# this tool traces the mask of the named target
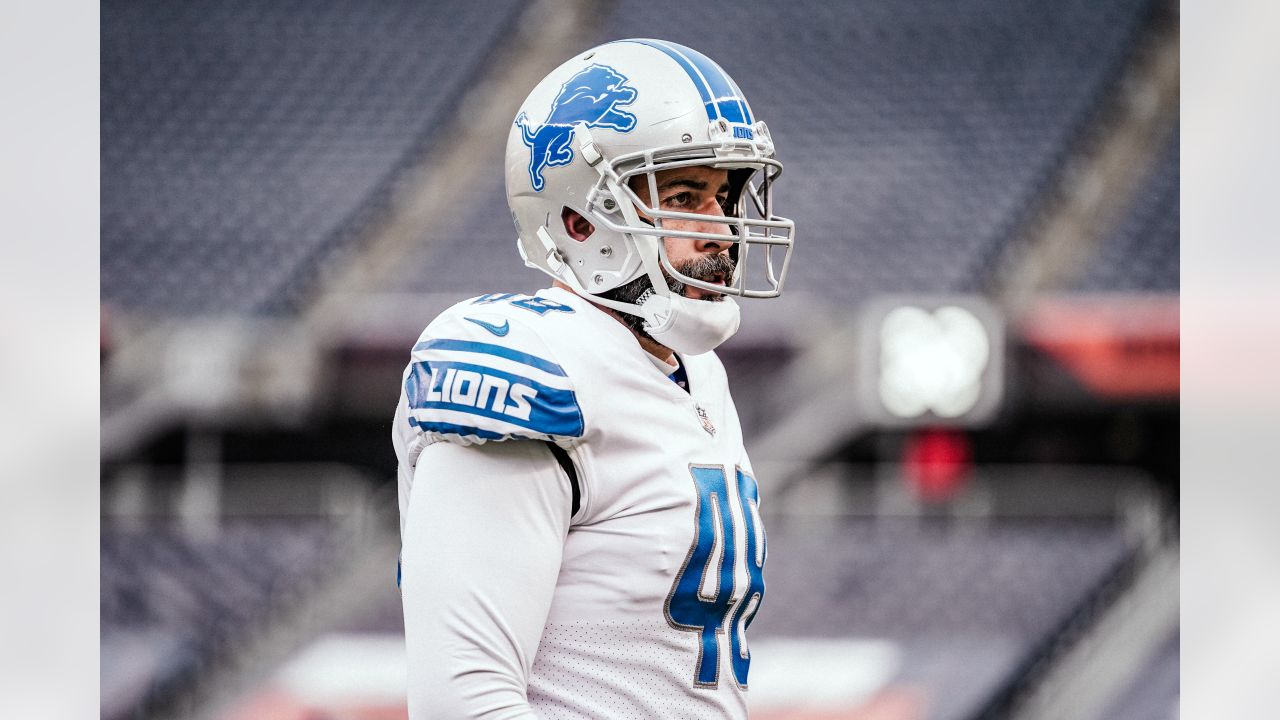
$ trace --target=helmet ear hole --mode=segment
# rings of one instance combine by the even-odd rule
[[[563,224],[568,236],[578,242],[584,242],[593,234],[595,229],[591,222],[578,212],[567,206],[563,206],[561,215]]]
[[[728,173],[729,191],[725,203],[724,211],[726,216],[740,216],[744,213],[741,204],[744,188],[756,170],[749,168],[730,169]]]

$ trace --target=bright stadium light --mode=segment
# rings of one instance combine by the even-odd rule
[[[898,426],[944,421],[948,424],[975,425],[987,422],[996,410],[1003,392],[1003,324],[998,311],[980,296],[885,296],[869,303],[860,315],[857,379],[860,412],[869,422]]]
[[[880,398],[886,408],[896,416],[907,418],[919,416],[930,410],[940,417],[950,418],[960,416],[974,407],[980,394],[982,375],[990,356],[990,339],[981,321],[966,309],[952,305],[929,312],[920,307],[906,306],[894,309],[885,316],[881,326],[880,380],[879,385]]]

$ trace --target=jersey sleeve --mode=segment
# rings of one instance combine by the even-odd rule
[[[546,440],[569,446],[584,433],[584,419],[572,379],[556,359],[553,350],[532,328],[506,313],[462,304],[444,313],[426,329],[414,348],[405,374],[398,421],[408,424],[403,430],[417,435],[419,447],[440,441],[468,444],[519,439]]]
[[[493,443],[473,448],[438,442],[423,451],[405,524],[402,585],[408,674],[409,718],[501,718],[505,720],[537,720],[527,700],[528,679],[554,594],[570,519],[569,487],[548,450],[540,443]]]

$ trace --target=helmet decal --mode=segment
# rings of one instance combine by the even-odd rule
[[[520,128],[524,144],[530,149],[529,177],[534,191],[541,191],[545,183],[542,173],[545,168],[567,165],[574,159],[572,142],[575,123],[583,123],[589,128],[605,128],[628,133],[636,126],[636,116],[617,108],[632,104],[638,95],[635,88],[626,86],[627,78],[611,67],[593,64],[566,80],[553,104],[545,123],[535,128],[530,127],[526,114],[522,112],[514,121]]]

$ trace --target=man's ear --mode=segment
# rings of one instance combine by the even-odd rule
[[[569,236],[578,242],[582,242],[588,239],[594,231],[594,227],[586,218],[576,211],[566,206],[562,211],[562,220],[566,231]]]

